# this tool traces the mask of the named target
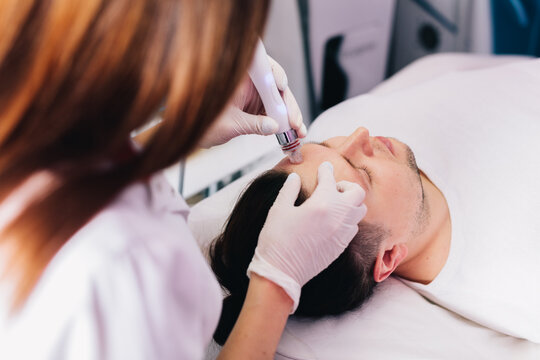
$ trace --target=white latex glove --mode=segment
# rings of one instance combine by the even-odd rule
[[[224,144],[236,136],[249,134],[270,135],[275,134],[279,127],[277,122],[271,118],[265,115],[264,107],[256,89],[248,75],[243,83],[235,94],[231,102],[205,135],[201,141],[200,146],[207,148],[217,145]],[[303,122],[301,112],[297,103],[288,85],[287,77],[284,70],[276,61],[269,57],[271,67],[276,83],[278,90],[280,91],[288,112],[289,122],[292,128],[296,130],[300,138],[306,137],[307,130]]]
[[[292,313],[296,310],[300,297],[301,287],[320,272],[329,266],[345,249],[358,231],[358,224],[365,216],[367,208],[363,202],[366,193],[358,184],[342,181],[336,184],[333,174],[333,166],[327,161],[318,166],[318,184],[314,192],[301,206],[295,207],[294,204],[301,188],[300,177],[295,173],[290,174],[272,206],[260,235],[253,259],[247,270],[248,277],[253,272],[270,280],[283,288],[294,302]]]

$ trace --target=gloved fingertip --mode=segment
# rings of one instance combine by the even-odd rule
[[[333,170],[333,166],[330,162],[326,161],[321,163],[318,169],[318,183],[317,188],[321,187],[327,189],[331,188],[335,190],[336,183],[335,180]]]
[[[265,116],[262,121],[261,127],[262,135],[270,135],[274,134],[278,131],[279,127],[278,123],[273,119]]]
[[[319,170],[325,170],[329,171],[333,173],[333,166],[329,161],[325,161],[319,165]]]
[[[299,130],[299,137],[303,138],[304,137],[307,135],[307,128],[305,124],[302,124],[302,125]]]
[[[336,184],[337,191],[341,193],[340,197],[342,198],[344,202],[351,205],[356,207],[361,206],[365,198],[366,194],[365,190],[358,184],[353,182],[345,181],[341,181]]]
[[[361,194],[360,199],[362,200],[359,200],[363,202],[365,200],[366,194],[365,190],[361,187],[360,186]]]
[[[296,173],[292,172],[294,173],[290,173],[287,178],[283,187],[294,188],[294,189],[299,188],[301,188],[301,180],[300,176]]]
[[[276,83],[276,87],[277,85],[279,91],[284,92],[288,87],[288,81],[287,77],[284,73],[282,74],[277,75],[279,76],[275,76]]]
[[[358,184],[355,185],[357,185],[356,190],[358,194],[358,198],[360,203],[365,200],[366,192],[364,188]]]
[[[287,88],[284,92],[282,96],[286,106],[288,114],[291,127],[299,132],[303,124],[303,119],[301,111],[298,104],[291,91]]]
[[[298,174],[294,172],[293,172],[289,174],[287,178],[287,181],[293,181],[300,180],[300,178]]]
[[[301,179],[297,173],[292,173],[288,175],[288,176],[279,192],[278,196],[276,197],[275,204],[284,204],[293,205],[297,198],[301,188]]]
[[[288,88],[288,79],[286,74],[284,70],[279,63],[278,63],[273,59],[269,56],[272,71],[278,89],[283,92]]]
[[[362,204],[359,208],[359,215],[357,216],[361,217],[358,219],[358,222],[362,220],[366,215],[368,210],[366,204]]]

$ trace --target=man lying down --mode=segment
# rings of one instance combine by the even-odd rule
[[[348,136],[332,137],[323,142],[305,144],[302,149],[304,163],[296,165],[284,159],[271,170],[261,175],[248,186],[234,208],[223,232],[214,243],[210,251],[212,267],[222,285],[230,294],[225,300],[220,323],[215,334],[216,341],[221,344],[228,335],[239,313],[248,285],[246,271],[268,212],[288,175],[293,172],[301,176],[302,188],[296,203],[297,207],[307,200],[317,185],[317,169],[322,162],[329,162],[333,165],[336,181],[346,180],[357,183],[365,190],[368,213],[358,226],[358,234],[344,253],[325,270],[304,286],[295,316],[316,318],[345,312],[360,307],[372,293],[376,285],[392,275],[397,276],[432,301],[484,326],[509,335],[540,343],[540,247],[539,227],[540,221],[539,165],[540,147],[530,131],[538,131],[540,127],[530,119],[522,119],[527,125],[493,120],[487,129],[481,122],[473,123],[465,116],[454,120],[430,139],[421,138],[425,135],[418,130],[412,149],[398,138],[371,136],[366,128],[360,127]],[[456,143],[449,134],[458,133],[464,128],[468,128],[463,143]],[[414,150],[416,144],[419,149],[417,156],[422,169],[417,168]]]

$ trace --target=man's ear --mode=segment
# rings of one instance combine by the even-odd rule
[[[374,268],[374,280],[377,282],[381,282],[387,278],[397,267],[405,258],[408,252],[407,246],[403,242],[398,244],[393,244],[391,248],[383,249],[378,253],[375,263]]]

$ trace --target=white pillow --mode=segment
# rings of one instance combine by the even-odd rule
[[[374,295],[358,310],[346,313],[340,316],[324,318],[316,321],[291,318],[288,322],[278,348],[276,359],[375,359],[379,360],[398,359],[538,359],[540,347],[536,344],[504,335],[474,323],[427,300],[397,279],[390,277],[376,287]]]

